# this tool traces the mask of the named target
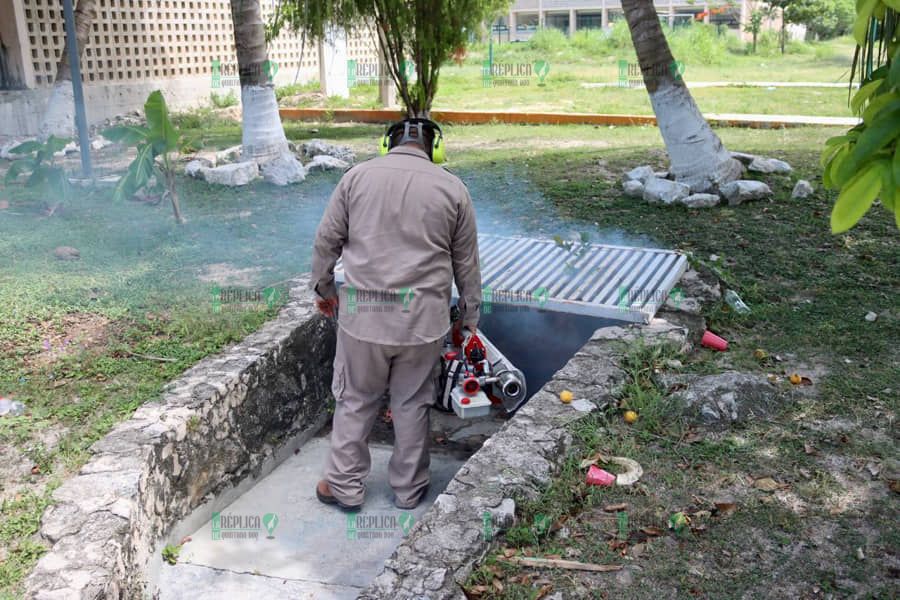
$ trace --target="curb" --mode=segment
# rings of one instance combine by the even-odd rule
[[[333,327],[317,314],[306,277],[291,281],[290,299],[275,318],[238,343],[197,363],[165,387],[161,398],[138,407],[131,419],[119,424],[91,447],[92,459],[53,493],[54,503],[42,515],[40,536],[52,545],[24,582],[25,597],[43,600],[143,597],[161,563],[156,545],[177,537],[173,523],[217,510],[231,501],[244,481],[248,486],[268,473],[291,453],[291,442],[320,430],[328,416],[327,401],[330,393],[331,363],[335,341]]]
[[[443,123],[467,125],[500,123],[505,124],[536,125],[592,125],[619,126],[656,125],[656,117],[647,115],[633,115],[572,113],[489,111],[433,110],[431,116],[437,121]],[[853,118],[786,115],[724,114],[706,114],[706,119],[712,125],[723,127],[734,127],[764,129],[775,129],[804,126],[854,126],[860,121]],[[406,115],[399,110],[379,109],[279,108],[279,112],[283,121],[320,121],[378,123],[382,124],[398,121]]]
[[[668,340],[685,347],[688,343],[688,329],[658,318],[647,325],[608,326],[597,330],[586,344],[524,406],[467,461],[385,564],[384,571],[357,597],[366,600],[461,600],[465,597],[461,587],[490,547],[492,537],[515,522],[515,499],[537,498],[564,462],[573,445],[568,426],[593,411],[608,405],[613,399],[613,390],[625,378],[617,363],[627,342],[640,338],[659,341]],[[571,404],[562,404],[557,395],[564,389],[572,390],[577,400]],[[491,537],[485,535],[486,523],[490,524]]]

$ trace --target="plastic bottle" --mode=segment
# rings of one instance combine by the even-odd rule
[[[725,294],[725,301],[737,314],[749,314],[751,310],[742,300],[735,290],[727,290]]]
[[[0,397],[0,416],[9,416],[13,417],[22,415],[25,411],[25,406],[22,402],[10,400],[6,398]]]

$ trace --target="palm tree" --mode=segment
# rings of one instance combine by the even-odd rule
[[[74,94],[72,84],[72,76],[67,47],[65,43],[56,68],[56,78],[44,114],[39,131],[40,139],[45,140],[51,135],[64,138],[70,138],[75,135],[74,112]],[[79,0],[74,12],[76,40],[80,59],[89,40],[89,36],[93,21],[96,16],[96,0]]]
[[[732,157],[700,112],[682,78],[662,30],[653,0],[622,0],[622,5],[644,80],[659,127],[670,158],[670,169],[677,180],[690,186],[692,193],[717,189],[721,185],[739,178],[742,173],[742,165]]]
[[[288,156],[293,160],[280,118],[274,87],[269,76],[270,64],[267,58],[266,36],[259,0],[230,0],[241,89],[242,115],[242,159],[263,162],[276,158]]]

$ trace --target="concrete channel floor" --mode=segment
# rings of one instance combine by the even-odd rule
[[[431,484],[427,498],[414,511],[402,511],[393,506],[393,493],[387,481],[387,467],[391,452],[391,446],[371,443],[372,467],[367,485],[366,500],[361,512],[350,515],[318,501],[313,493],[328,449],[328,437],[318,437],[311,440],[241,497],[221,511],[218,526],[214,528],[215,517],[190,536],[191,540],[183,545],[177,565],[163,565],[159,579],[159,600],[280,599],[340,600],[354,598],[379,574],[383,565],[415,521],[425,512],[463,464],[463,459],[435,450],[431,454]]]

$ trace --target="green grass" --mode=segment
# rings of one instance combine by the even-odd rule
[[[50,482],[41,496],[31,492],[25,493],[14,499],[3,501],[0,505],[0,543],[7,554],[5,559],[0,561],[0,600],[13,600],[12,587],[5,582],[15,582],[24,578],[34,563],[45,551],[44,546],[32,539],[32,534],[37,530],[44,509],[51,504],[50,495],[59,482]]]
[[[484,84],[481,67],[489,55],[486,45],[472,46],[461,66],[450,62],[442,68],[434,109],[499,110],[633,114],[653,114],[644,88],[613,87],[587,88],[582,84],[597,83],[619,84],[619,60],[635,65],[636,61],[626,29],[623,34],[621,24],[609,39],[596,32],[582,32],[572,44],[563,35],[546,34],[547,43],[503,43],[494,45],[494,64],[529,67],[537,60],[547,60],[551,69],[542,87],[534,75],[513,78],[528,85]],[[792,43],[784,56],[772,45],[754,56],[729,36],[717,37],[698,26],[687,30],[680,28],[669,37],[675,57],[685,64],[684,77],[687,82],[716,81],[732,82],[775,81],[848,83],[853,44],[847,37],[820,43]],[[721,87],[693,89],[692,94],[703,113],[793,114],[817,116],[850,116],[847,88],[756,88]],[[374,84],[352,87],[350,99],[327,98],[308,93],[290,105],[307,106],[378,108],[378,89]],[[302,91],[312,92],[315,86],[305,86]]]
[[[835,193],[822,189],[817,160],[820,146],[837,129],[809,128],[769,132],[727,129],[718,131],[728,148],[787,159],[796,169],[794,176],[766,177],[775,192],[774,200],[708,210],[662,208],[624,197],[618,183],[621,173],[639,163],[665,167],[664,153],[646,149],[658,147],[657,132],[650,128],[580,129],[581,148],[547,149],[540,128],[531,129],[528,140],[518,138],[523,128],[507,130],[507,142],[521,149],[502,158],[483,150],[465,154],[465,166],[495,164],[495,181],[510,169],[536,186],[556,210],[561,223],[584,223],[586,231],[626,231],[690,253],[694,261],[713,265],[753,309],[744,317],[721,305],[709,307],[705,315],[709,326],[732,344],[724,355],[703,350],[681,358],[686,371],[709,372],[730,368],[780,376],[789,401],[769,419],[753,421],[720,434],[706,434],[674,409],[649,375],[665,367],[673,349],[636,346],[625,355],[626,380],[619,397],[620,408],[598,418],[582,421],[574,433],[580,445],[542,497],[521,506],[521,523],[496,544],[540,556],[565,553],[564,557],[591,562],[623,564],[603,533],[612,527],[596,511],[598,504],[629,503],[629,547],[649,542],[636,532],[644,526],[666,528],[666,520],[673,512],[709,510],[717,494],[741,492],[737,511],[732,517],[698,516],[694,524],[704,526],[683,538],[670,534],[651,542],[651,557],[633,562],[642,568],[631,587],[617,587],[613,575],[598,579],[567,572],[511,568],[490,557],[473,576],[470,586],[487,586],[483,598],[535,597],[537,577],[551,580],[554,588],[581,597],[594,588],[608,591],[609,597],[640,598],[666,594],[674,586],[680,597],[753,597],[775,573],[783,589],[812,594],[814,586],[843,595],[890,597],[889,549],[896,542],[891,521],[897,502],[885,484],[842,464],[864,464],[898,456],[895,440],[889,432],[897,410],[895,350],[900,339],[895,291],[900,258],[892,216],[878,206],[853,230],[837,237],[829,233],[828,220]],[[636,490],[610,489],[600,493],[585,486],[578,460],[594,452],[632,457],[643,465],[646,475]],[[805,508],[801,513],[768,494],[750,489],[746,479],[767,475],[787,484]],[[536,515],[548,515],[578,535],[563,542],[554,534],[536,535],[532,528]],[[819,395],[813,398],[798,395],[783,379],[794,370],[815,377]],[[808,178],[817,189],[813,197],[802,201],[788,198],[796,178]],[[850,434],[834,434],[820,424],[835,419],[849,422]],[[628,406],[641,414],[635,426],[625,426],[619,412]],[[860,493],[866,500],[833,514],[835,504]],[[783,362],[755,358],[758,347],[783,358]],[[499,129],[480,132],[488,140],[501,137]],[[863,319],[868,310],[880,314],[875,324]],[[816,533],[834,528],[827,544]],[[869,557],[865,563],[855,558],[857,546]],[[496,579],[504,585],[502,593],[491,587]],[[798,547],[816,548],[805,555]],[[700,437],[686,443],[688,433]]]
[[[185,211],[190,221],[184,228],[173,225],[170,208],[164,203],[154,206],[133,202],[113,203],[111,188],[80,192],[51,218],[41,216],[46,200],[41,192],[14,186],[0,188],[0,196],[11,204],[0,220],[0,252],[5,259],[0,271],[0,394],[25,402],[29,412],[20,417],[0,419],[0,446],[16,448],[29,463],[16,467],[16,473],[36,465],[38,473],[0,482],[0,500],[22,497],[4,506],[0,553],[9,552],[0,569],[0,596],[16,597],[20,580],[40,554],[41,545],[31,539],[48,500],[43,491],[53,479],[63,479],[79,468],[88,457],[87,448],[146,401],[157,398],[163,385],[200,359],[247,335],[276,313],[264,304],[245,306],[224,305],[215,313],[209,291],[215,285],[239,287],[251,291],[270,286],[285,288],[287,279],[308,269],[309,244],[290,244],[291,237],[311,235],[336,176],[312,176],[303,188],[279,189],[263,186],[227,192],[187,178],[180,181]],[[206,143],[230,142],[236,128],[219,123],[219,129],[201,129]],[[74,246],[82,253],[79,261],[59,261],[52,255],[55,246]],[[216,277],[208,265],[222,264],[247,281]],[[88,325],[93,342],[75,339],[72,323]],[[43,359],[65,347],[65,354],[56,360]],[[206,282],[198,278],[205,273],[212,277]],[[166,362],[140,356],[165,358]]]
[[[261,183],[237,190],[222,190],[188,178],[180,181],[186,226],[174,226],[169,206],[112,202],[110,189],[85,192],[49,219],[40,210],[51,201],[41,193],[14,186],[0,187],[0,197],[11,205],[0,213],[0,254],[8,258],[0,267],[0,393],[24,401],[30,410],[25,416],[0,420],[0,444],[20,452],[40,472],[0,483],[4,504],[0,553],[7,553],[0,571],[0,597],[18,598],[20,581],[43,550],[33,536],[51,489],[86,461],[88,446],[145,401],[157,398],[162,386],[198,360],[253,331],[274,314],[270,309],[213,312],[208,292],[215,281],[200,281],[213,265],[227,265],[240,287],[255,289],[278,284],[309,267],[309,239],[338,176],[318,174],[296,187],[278,189]],[[821,400],[791,407],[811,420],[840,415],[858,422],[881,422],[896,411],[896,398],[883,390],[896,387],[894,350],[899,336],[894,295],[898,257],[894,223],[880,208],[864,218],[859,227],[839,237],[828,234],[828,214],[835,194],[821,190],[817,157],[824,141],[839,128],[801,128],[776,131],[719,129],[728,148],[784,158],[796,167],[796,177],[768,178],[777,195],[773,201],[699,211],[654,207],[622,197],[617,181],[624,170],[645,162],[665,165],[659,131],[649,127],[516,127],[490,125],[446,128],[450,167],[467,182],[483,227],[567,238],[586,231],[595,240],[615,233],[682,249],[707,262],[710,254],[719,254],[718,268],[751,307],[752,315],[741,317],[715,306],[707,315],[711,326],[733,344],[725,358],[741,368],[780,372],[804,360],[817,360],[831,371],[820,382]],[[630,388],[620,397],[642,413],[637,427],[623,429],[618,414],[579,433],[590,446],[660,464],[661,507],[682,509],[692,501],[687,491],[716,470],[736,476],[752,463],[778,469],[775,459],[759,455],[766,448],[812,475],[795,483],[796,491],[810,502],[825,502],[841,487],[831,470],[803,452],[805,441],[857,461],[896,456],[894,444],[872,435],[850,435],[845,442],[779,414],[780,427],[749,429],[687,445],[678,441],[688,425],[672,416],[644,375],[647,364],[669,357],[669,351],[635,350]],[[315,136],[352,145],[362,159],[374,155],[381,126],[287,123],[285,132],[297,143]],[[178,124],[208,150],[240,143],[240,127],[208,110],[178,115]],[[48,337],[54,347],[63,342],[72,319],[96,319],[103,338],[55,361],[40,362]],[[874,504],[865,518],[839,516],[841,528],[864,525],[878,528],[876,548],[896,542],[889,505]],[[774,535],[790,537],[798,522],[769,505],[753,503],[740,518],[770,524]],[[552,492],[555,508],[535,504],[524,515],[569,514],[582,505],[583,496],[570,496],[563,476]],[[809,178],[818,190],[810,200],[792,202],[788,197],[794,178]],[[795,362],[761,365],[752,355],[758,346],[774,354],[797,356]],[[53,248],[61,245],[78,247],[82,259],[68,263],[53,258]],[[717,361],[682,358],[686,369],[709,372],[723,368]],[[684,578],[684,564],[667,560],[653,576]],[[607,551],[595,544],[585,556],[599,561]],[[853,555],[852,536],[847,535],[840,552]],[[870,310],[883,314],[873,325],[862,318]],[[647,516],[633,515],[633,524],[661,522]],[[172,363],[140,358],[133,353],[176,359]],[[537,542],[554,551],[560,543],[541,537]],[[587,489],[591,503],[612,501]],[[743,586],[751,586],[754,574],[738,574]],[[530,544],[524,529],[517,543]],[[700,470],[678,468],[683,461]]]

